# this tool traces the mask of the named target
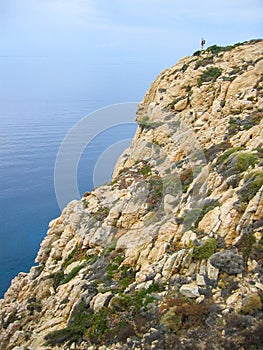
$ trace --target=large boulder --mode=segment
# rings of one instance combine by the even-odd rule
[[[242,256],[233,252],[233,251],[228,250],[224,250],[224,251],[213,254],[210,258],[210,264],[215,267],[228,274],[237,274],[241,273],[244,269],[244,261]]]

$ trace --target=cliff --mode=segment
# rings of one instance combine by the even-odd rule
[[[262,109],[263,101],[263,40],[257,40],[222,48],[216,46],[182,59],[170,69],[164,70],[153,83],[138,107],[137,115],[138,129],[131,145],[120,158],[114,171],[112,181],[85,194],[80,201],[71,201],[59,217],[51,222],[46,236],[42,243],[36,260],[39,265],[31,268],[29,273],[20,273],[13,281],[0,304],[0,349],[17,349],[229,349],[259,349],[262,344],[263,318],[262,306],[263,292],[263,243],[262,238],[263,216],[263,131]]]

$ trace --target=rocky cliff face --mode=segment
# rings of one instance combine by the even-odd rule
[[[262,313],[263,279],[262,273],[263,253],[262,229],[263,223],[263,136],[262,132],[263,78],[263,41],[259,40],[224,48],[213,46],[207,50],[182,59],[173,67],[162,72],[155,81],[139,106],[137,114],[138,129],[131,145],[120,158],[114,172],[112,182],[95,189],[80,200],[69,203],[59,218],[51,222],[47,235],[41,245],[37,258],[39,266],[31,268],[29,274],[21,273],[15,278],[1,303],[1,318],[0,343],[1,349],[181,349],[259,349],[263,330]]]

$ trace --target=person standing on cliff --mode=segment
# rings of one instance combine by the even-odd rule
[[[201,40],[201,48],[203,51],[205,43],[205,39],[203,37]]]

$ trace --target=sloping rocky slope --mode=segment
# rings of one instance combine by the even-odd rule
[[[263,224],[263,131],[262,109],[263,103],[263,41],[257,40],[224,48],[213,46],[204,51],[182,59],[173,67],[162,72],[153,83],[138,108],[137,117],[138,129],[131,145],[120,158],[114,172],[112,182],[86,193],[81,201],[72,201],[63,211],[60,217],[52,221],[37,257],[38,267],[32,267],[29,273],[21,273],[15,278],[1,303],[0,349],[7,349],[214,349],[259,349],[262,344],[263,320],[262,316],[263,282],[262,270],[263,256],[262,228]]]

